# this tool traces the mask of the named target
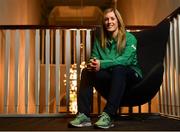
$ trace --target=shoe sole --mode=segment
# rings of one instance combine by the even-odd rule
[[[114,124],[112,124],[108,126],[99,126],[95,124],[94,125],[95,128],[106,129],[114,127]]]
[[[83,123],[78,125],[72,124],[71,125],[69,122],[68,127],[72,128],[70,127],[78,127],[79,128],[84,127],[88,127],[92,126],[92,124],[88,122],[89,123]]]

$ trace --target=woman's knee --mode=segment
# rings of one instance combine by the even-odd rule
[[[86,68],[83,68],[82,72],[81,73],[82,75],[89,74],[93,73]]]
[[[92,79],[94,76],[94,72],[90,71],[86,68],[84,68],[81,73],[81,78],[85,78]]]
[[[87,72],[87,68],[83,68],[81,74],[85,74]]]

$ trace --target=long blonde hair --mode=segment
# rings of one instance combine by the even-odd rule
[[[117,36],[117,50],[120,54],[122,52],[125,47],[126,43],[126,33],[124,23],[120,14],[117,9],[111,8],[109,8],[105,10],[103,16],[104,14],[103,18],[107,13],[111,12],[115,12],[114,13],[116,17],[118,22],[118,26],[119,30]],[[101,29],[101,46],[104,50],[106,48],[107,44],[108,34],[106,29],[104,25],[104,17],[102,20],[103,25]]]

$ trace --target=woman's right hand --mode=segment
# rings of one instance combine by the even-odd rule
[[[87,66],[87,68],[91,71],[99,71],[100,69],[100,61],[94,58],[95,59],[90,59],[90,61]]]

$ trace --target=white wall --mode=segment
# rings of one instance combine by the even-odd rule
[[[117,8],[120,12],[121,13],[124,20],[125,24],[130,25],[155,25],[161,21],[162,19],[166,17],[179,7],[180,7],[180,0],[117,0]]]
[[[0,25],[24,25],[39,24],[40,22],[40,0],[0,0]]]

